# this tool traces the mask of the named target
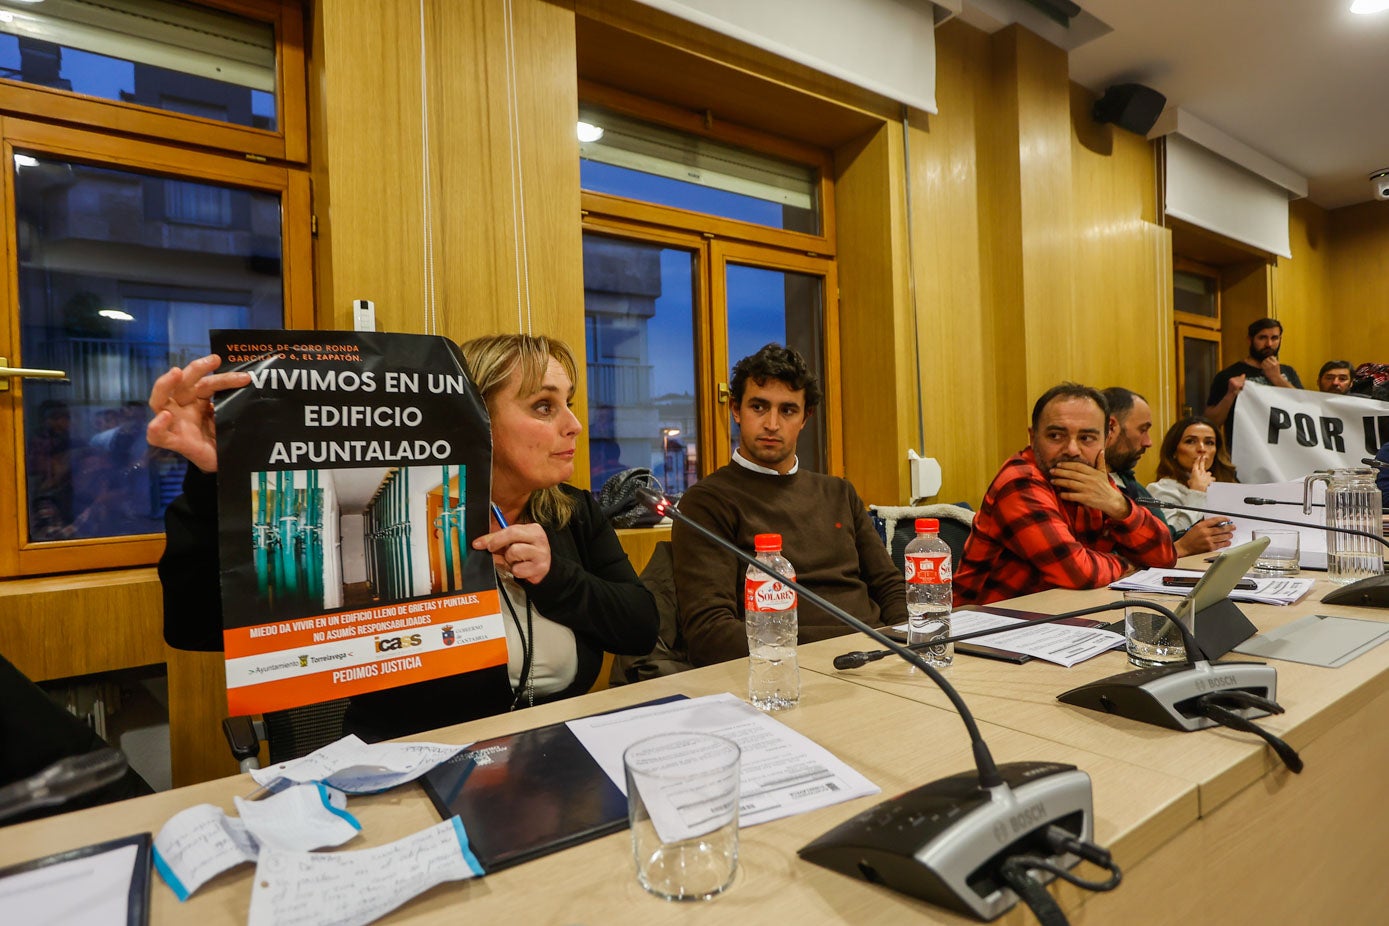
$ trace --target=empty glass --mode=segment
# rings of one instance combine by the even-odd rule
[[[1298,574],[1300,566],[1300,535],[1297,530],[1284,529],[1280,530],[1253,530],[1253,540],[1268,537],[1270,543],[1256,561],[1254,569],[1255,575],[1262,577],[1292,577]]]
[[[685,732],[661,734],[638,741],[625,751],[624,757],[633,850],[638,882],[648,891],[667,900],[704,900],[719,894],[730,885],[737,867],[740,748],[732,741],[717,735]]]

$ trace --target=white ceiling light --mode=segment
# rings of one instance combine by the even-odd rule
[[[97,314],[102,317],[114,320],[123,321],[134,321],[134,316],[121,310],[108,308],[99,310]]]
[[[1382,12],[1389,9],[1389,0],[1354,0],[1349,11],[1353,13],[1367,15]]]
[[[605,133],[602,127],[583,121],[578,121],[576,128],[577,137],[580,142],[585,143],[595,142],[601,139]]]

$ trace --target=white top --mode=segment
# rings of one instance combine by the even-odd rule
[[[573,683],[577,673],[577,647],[573,630],[546,618],[532,605],[532,631],[534,639],[532,662],[532,676],[535,696],[546,696],[559,693]],[[507,642],[509,680],[514,690],[521,681],[520,675],[524,656],[524,645],[509,608],[504,601],[501,607]],[[511,576],[499,574],[500,588],[514,608],[524,631],[526,624],[526,598]]]
[[[1172,478],[1165,478],[1148,485],[1148,490],[1153,497],[1161,501],[1182,505],[1201,507],[1206,507],[1206,492],[1194,490]],[[1170,528],[1175,532],[1185,531],[1205,516],[1198,512],[1170,509],[1164,509],[1165,518]]]
[[[783,474],[772,468],[766,467],[749,460],[741,454],[740,448],[734,448],[732,455],[733,461],[743,467],[750,470],[770,475],[790,475],[796,473],[799,467],[798,457],[791,468],[787,473]]]

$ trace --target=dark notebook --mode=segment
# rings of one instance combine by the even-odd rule
[[[441,817],[459,816],[466,830],[471,847],[487,874],[623,829],[628,825],[627,799],[563,722],[475,743],[420,779]],[[683,694],[633,706],[638,707],[684,699]]]

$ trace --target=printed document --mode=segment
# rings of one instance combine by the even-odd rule
[[[567,725],[624,795],[627,791],[622,755],[628,746],[648,736],[672,732],[700,732],[720,735],[734,741],[740,748],[740,826],[753,825],[880,792],[877,786],[822,747],[731,694],[726,693],[637,708],[570,721]]]

